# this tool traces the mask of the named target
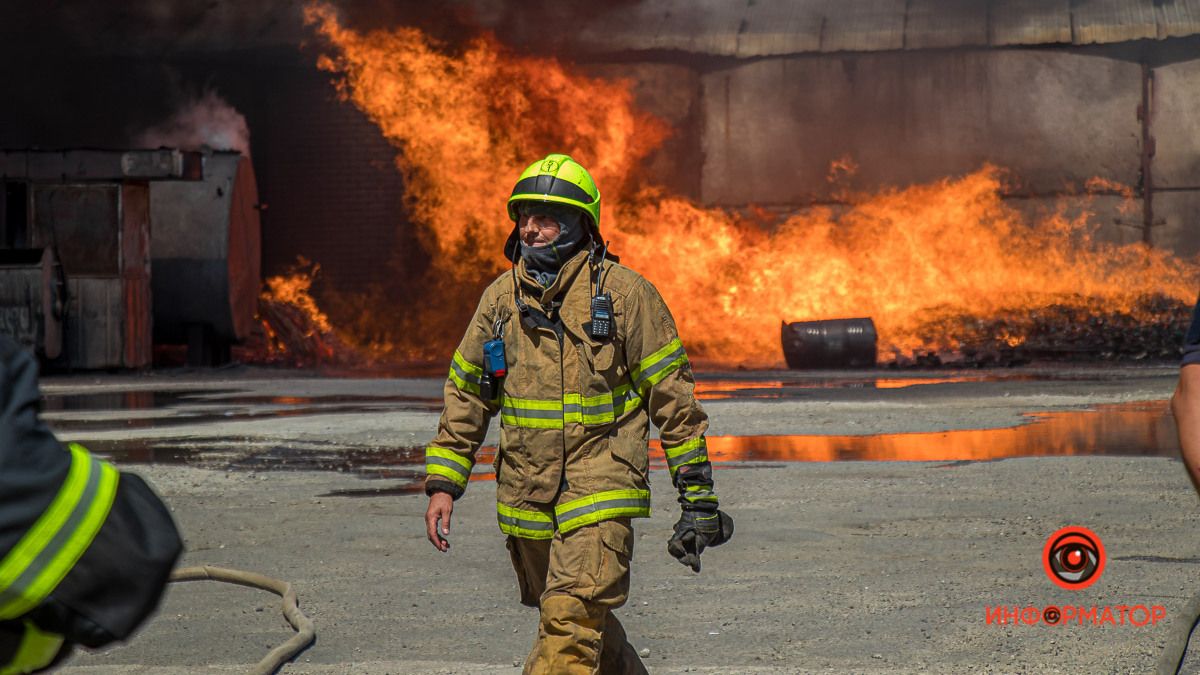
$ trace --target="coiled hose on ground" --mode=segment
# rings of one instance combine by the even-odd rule
[[[295,591],[289,583],[255,573],[204,565],[178,569],[173,572],[170,578],[172,582],[211,580],[231,583],[272,592],[282,597],[282,612],[285,618],[297,632],[292,638],[273,649],[249,671],[249,675],[271,675],[302,651],[315,640],[315,625],[299,608]]]

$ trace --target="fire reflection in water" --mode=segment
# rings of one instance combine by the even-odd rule
[[[1012,428],[856,436],[791,435],[787,436],[708,436],[709,458],[715,463],[754,461],[844,461],[849,460],[920,461],[990,460],[1017,457],[1094,455],[1135,456],[1177,456],[1179,451],[1177,435],[1165,401],[1100,406],[1096,410],[1031,414],[1032,423]],[[663,465],[662,447],[655,443],[651,453],[657,465]]]

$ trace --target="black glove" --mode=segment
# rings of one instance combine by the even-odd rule
[[[700,555],[708,547],[721,545],[732,537],[734,526],[733,519],[727,514],[719,510],[714,512],[683,511],[679,520],[674,527],[674,534],[669,540],[667,546],[668,552],[682,563],[698,573],[701,567]]]

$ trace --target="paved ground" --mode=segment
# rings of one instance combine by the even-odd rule
[[[1200,508],[1178,461],[1170,458],[1072,456],[980,462],[781,462],[727,465],[716,474],[722,502],[738,521],[733,542],[705,554],[703,573],[694,575],[665,554],[665,542],[676,514],[665,471],[655,471],[654,518],[639,522],[631,601],[619,615],[654,673],[945,672],[1144,672],[1152,670],[1178,611],[1200,587]],[[364,457],[426,442],[437,421],[426,400],[439,396],[440,381],[415,379],[321,379],[294,373],[239,369],[210,373],[175,372],[148,376],[52,377],[43,381],[50,418],[63,436],[109,450],[136,447],[138,457],[198,458],[189,463],[124,465],[147,476],[169,502],[188,541],[184,564],[208,563],[261,572],[293,582],[318,631],[318,641],[284,673],[516,673],[535,633],[536,613],[516,604],[516,587],[495,521],[492,483],[477,480],[457,506],[449,554],[439,554],[423,539],[424,496],[404,493],[404,471],[368,480],[341,456]],[[766,386],[780,390],[781,398],[733,398],[708,402],[715,435],[870,434],[1002,427],[1029,421],[1022,413],[1167,398],[1174,385],[1174,369],[1162,367],[1002,371],[998,380],[890,388],[770,385],[781,373],[723,374],[713,387]],[[172,588],[158,616],[129,644],[74,658],[64,673],[238,673],[291,634],[269,594],[197,581]],[[1109,560],[1100,581],[1082,592],[1052,586],[1041,567],[1041,549],[1051,531],[1070,524],[1087,525],[1102,537]],[[1162,605],[1167,617],[1156,625],[988,625],[987,607],[1013,607]],[[128,411],[81,410],[71,401],[113,401],[113,397],[146,407]],[[289,452],[319,458],[301,467],[339,470],[282,471]],[[810,378],[825,385],[864,374],[828,373]],[[171,398],[170,392],[200,392],[208,398]],[[882,378],[921,376],[883,372]]]

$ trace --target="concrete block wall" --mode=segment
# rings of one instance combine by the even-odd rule
[[[1142,100],[1142,66],[1135,61],[1065,50],[933,51],[768,58],[714,69],[701,76],[701,200],[712,205],[801,204],[836,199],[835,188],[826,179],[831,163],[847,156],[859,166],[851,186],[866,190],[918,183],[970,172],[989,162],[1011,169],[1019,179],[1016,195],[1038,199],[1079,188],[1088,178],[1099,177],[1131,186],[1139,185],[1141,166],[1141,124],[1136,113]],[[1158,151],[1153,166],[1155,186],[1171,191],[1155,193],[1152,242],[1188,257],[1200,249],[1200,59],[1156,67],[1152,120]],[[1101,238],[1113,241],[1141,240],[1141,207],[1136,212],[1101,218]]]

